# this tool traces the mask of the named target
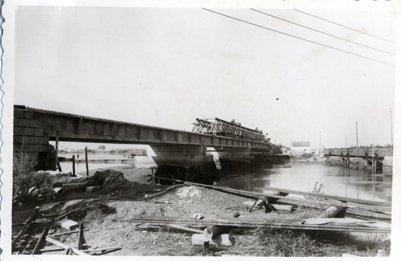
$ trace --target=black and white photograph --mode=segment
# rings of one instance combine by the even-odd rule
[[[223,259],[267,257],[346,257],[358,260],[365,257],[396,257],[399,233],[400,208],[393,203],[401,199],[398,194],[400,110],[397,103],[399,79],[396,68],[399,64],[400,1],[302,1],[240,2],[236,3],[199,1],[188,2],[102,1],[17,1],[13,3],[5,1],[2,8],[3,21],[2,116],[1,183],[1,249],[7,260],[53,260],[67,255],[124,260],[134,257],[219,257]]]

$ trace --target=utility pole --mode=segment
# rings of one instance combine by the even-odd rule
[[[321,150],[321,132],[320,130],[319,144],[319,154]]]
[[[356,141],[357,149],[359,149],[358,138],[358,121],[356,121]]]
[[[391,145],[393,148],[393,135],[392,120],[392,110],[390,107],[390,120],[391,134]]]

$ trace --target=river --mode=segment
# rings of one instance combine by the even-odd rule
[[[254,172],[248,173],[240,173],[237,175],[231,175],[221,178],[215,185],[225,186],[233,188],[259,192],[263,192],[265,187],[271,187],[308,192],[312,192],[316,186],[317,190],[323,184],[320,193],[331,195],[383,202],[387,201],[391,201],[392,191],[392,177],[381,174],[372,175],[371,171],[367,170],[348,169],[341,166],[334,166],[328,165],[323,162],[317,163],[298,163],[294,162],[287,165],[279,165],[268,168],[260,169]]]
[[[315,163],[301,163],[293,162],[283,165],[274,165],[273,167],[260,169],[252,172],[245,170],[235,174],[224,176],[214,184],[233,188],[259,192],[263,192],[265,187],[271,187],[308,192],[312,192],[316,186],[317,189],[322,185],[320,192],[328,195],[332,195],[383,202],[386,201],[391,201],[392,191],[392,177],[387,175],[380,174],[374,175],[368,170],[349,169],[341,166],[336,166],[328,165],[323,162]],[[118,166],[125,166],[117,161],[128,158],[122,154],[111,154],[107,152],[104,153],[90,153],[88,156],[89,160],[94,159],[117,159],[116,164],[92,163],[89,164],[89,169],[108,168],[112,168]],[[146,156],[136,156],[135,161],[135,166],[141,168],[150,167],[146,165]],[[64,172],[68,172],[72,171],[72,162],[61,162],[61,166]],[[86,171],[85,163],[76,163],[76,172],[78,173]],[[59,153],[60,157],[72,158],[72,154],[67,154]],[[79,159],[84,159],[84,154],[79,154]]]

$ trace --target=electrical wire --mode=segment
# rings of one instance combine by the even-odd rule
[[[373,37],[390,42],[395,43],[395,42],[384,38],[367,33],[351,28],[340,24],[323,18],[307,13],[296,9],[293,9],[296,11],[313,17],[326,21],[348,29],[351,30]]]
[[[353,53],[346,51],[330,46],[316,42],[303,38],[289,34],[276,30],[263,26],[253,23],[237,18],[227,15],[211,10],[205,8],[201,8],[203,9],[210,12],[229,18],[235,20],[248,24],[261,28],[274,32],[289,36],[297,39],[312,43],[318,45],[322,46],[335,50],[349,54],[363,58],[374,61],[380,63],[392,66],[394,67],[394,65],[392,64],[381,61],[371,58]]]
[[[362,44],[343,38],[318,30],[290,21],[264,12],[251,8],[250,9],[250,10],[261,13],[268,16],[284,21],[292,24],[297,25],[301,27],[327,35],[333,37],[349,42],[362,46],[368,48],[385,53],[386,53],[394,55],[396,54],[389,52],[376,48]]]

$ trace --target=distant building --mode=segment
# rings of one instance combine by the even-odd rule
[[[312,152],[311,146],[309,141],[292,141],[291,144],[291,152],[295,154],[302,153],[308,153]]]

